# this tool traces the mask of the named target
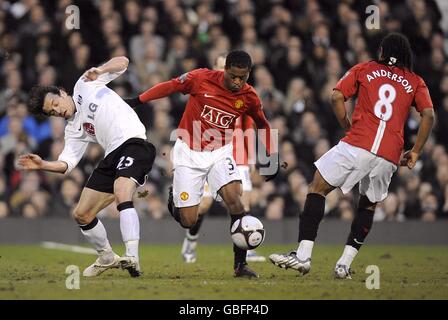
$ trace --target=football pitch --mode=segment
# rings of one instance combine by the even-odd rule
[[[198,244],[198,261],[193,264],[183,264],[180,255],[180,245],[142,245],[141,250],[141,264],[144,275],[139,278],[130,278],[126,271],[117,269],[109,270],[95,278],[82,278],[82,270],[93,262],[96,257],[92,255],[43,248],[38,245],[0,245],[0,299],[158,299],[191,300],[252,299],[256,300],[269,299],[276,300],[327,299],[448,299],[448,246],[364,246],[352,266],[356,272],[351,280],[333,280],[333,268],[344,246],[315,245],[311,272],[302,278],[295,270],[283,270],[267,262],[250,263],[251,267],[260,274],[260,278],[255,280],[234,278],[232,270],[232,245],[212,245]],[[274,252],[286,252],[296,245],[280,246],[263,245],[256,251],[266,256]],[[75,276],[77,267],[80,271],[79,289],[68,289],[66,283],[73,286],[73,282],[66,277]],[[378,276],[379,289],[368,289],[365,282],[372,283],[370,277]],[[366,268],[370,265],[378,266],[379,274],[366,273]],[[124,248],[116,245],[115,249],[118,254],[122,254]]]

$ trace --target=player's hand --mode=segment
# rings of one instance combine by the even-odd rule
[[[138,96],[134,98],[131,98],[123,99],[126,103],[134,109],[140,105],[144,104],[140,101],[140,100]]]
[[[83,79],[88,82],[89,81],[93,81],[97,79],[102,73],[102,71],[100,68],[94,67],[86,71],[83,75]]]
[[[400,161],[400,166],[406,166],[410,169],[412,169],[415,165],[419,157],[419,155],[418,153],[411,150],[407,150],[403,155]]]
[[[35,154],[28,154],[24,155],[21,155],[18,160],[17,164],[18,164],[19,169],[26,170],[37,170],[42,168],[43,161],[41,157]]]

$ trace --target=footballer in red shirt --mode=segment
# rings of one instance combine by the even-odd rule
[[[297,251],[289,255],[273,254],[269,257],[272,263],[284,268],[293,268],[304,274],[309,273],[311,266],[311,255],[319,224],[324,214],[326,195],[338,186],[344,194],[348,192],[358,183],[360,195],[358,210],[355,217],[342,255],[336,264],[334,274],[337,279],[351,278],[350,266],[371,228],[376,204],[386,199],[391,178],[398,165],[403,165],[413,169],[432,129],[434,118],[433,104],[424,81],[412,71],[412,52],[408,39],[400,33],[391,33],[382,40],[380,47],[380,55],[378,60],[357,64],[348,71],[335,86],[332,97],[333,109],[340,124],[346,131],[346,136],[335,146],[315,162],[316,170],[299,223],[299,245]],[[412,105],[421,114],[421,121],[414,147],[403,154],[403,135],[405,123]],[[344,101],[356,95],[357,101],[351,120],[347,114]]]
[[[252,189],[252,183],[250,177],[249,157],[251,157],[250,162],[253,165],[255,157],[255,149],[254,145],[256,136],[254,130],[255,125],[251,117],[244,114],[235,120],[235,124],[233,140],[233,157],[235,160],[237,169],[241,178],[242,194],[241,200],[245,211],[250,212],[250,192]],[[197,248],[200,229],[205,215],[209,210],[214,202],[207,183],[204,184],[204,192],[198,208],[198,217],[196,223],[187,230],[185,236],[181,249],[181,254],[182,258],[185,263],[195,263],[197,259]],[[248,250],[246,258],[247,262],[265,262],[266,258],[257,254],[256,250]],[[226,54],[220,54],[215,60],[213,70],[219,70],[224,71],[226,58]]]
[[[278,170],[278,156],[276,146],[271,139],[270,126],[263,113],[261,102],[253,87],[246,83],[252,66],[251,57],[245,51],[232,51],[227,55],[224,70],[195,69],[176,78],[156,85],[128,102],[133,105],[164,97],[177,92],[190,95],[176,133],[177,139],[173,149],[173,159],[174,171],[173,186],[170,192],[169,209],[174,218],[185,228],[191,228],[197,221],[199,204],[203,194],[205,181],[207,181],[213,198],[224,200],[231,216],[231,225],[246,214],[241,199],[241,181],[233,156],[232,143],[235,120],[246,113],[252,118],[257,128],[266,130],[266,149],[274,163],[275,169],[269,178],[274,178]],[[246,258],[246,251],[234,245],[234,268],[236,277],[259,277],[256,273],[247,267]]]

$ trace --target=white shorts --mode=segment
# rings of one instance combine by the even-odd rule
[[[204,186],[203,197],[212,197],[212,194],[211,194],[209,186],[207,182],[205,182]]]
[[[174,179],[173,180],[173,196],[175,206],[179,208],[194,206],[199,204],[204,191],[204,185],[207,180],[210,191],[212,197],[219,201],[221,200],[217,192],[224,186],[233,181],[241,181],[233,156],[233,149],[232,144],[228,144],[214,151],[203,151],[203,152],[191,150],[186,143],[178,139],[175,144],[173,150]]]
[[[237,165],[242,184],[242,191],[244,192],[248,192],[252,190],[252,183],[250,177],[250,168],[249,166],[241,165]],[[205,182],[204,186],[203,197],[212,197],[209,186],[207,182]]]
[[[252,189],[252,183],[250,177],[250,167],[245,165],[237,165],[237,166],[242,183],[242,190],[245,191],[251,191]]]
[[[314,163],[321,175],[329,184],[335,187],[339,187],[344,194],[348,193],[359,181],[359,191],[361,195],[365,195],[373,203],[380,202],[386,198],[388,193],[388,189],[393,173],[397,170],[397,166],[391,162],[379,157],[364,149],[356,147],[341,141],[326,153]]]

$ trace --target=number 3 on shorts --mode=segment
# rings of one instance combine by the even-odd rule
[[[233,163],[233,159],[229,157],[226,158],[226,159],[228,166],[229,171],[232,171],[232,174],[235,168],[234,164]]]

